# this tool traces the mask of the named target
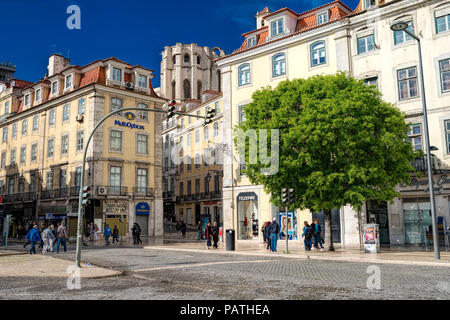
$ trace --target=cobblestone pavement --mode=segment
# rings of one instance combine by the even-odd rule
[[[181,299],[196,300],[219,299],[296,299],[316,300],[321,299],[450,299],[450,273],[449,268],[416,266],[377,264],[381,277],[381,290],[371,290],[367,288],[367,280],[371,275],[366,272],[370,264],[364,263],[287,259],[273,256],[255,257],[192,252],[178,252],[159,250],[149,250],[126,248],[112,248],[108,249],[84,250],[83,261],[103,267],[124,271],[121,276],[81,281],[82,289],[75,291],[66,289],[66,280],[25,276],[19,277],[0,278],[0,299],[160,299],[164,300]],[[59,258],[74,260],[74,251],[58,255]]]

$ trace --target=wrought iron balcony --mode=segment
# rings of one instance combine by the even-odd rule
[[[134,187],[133,190],[134,195],[141,196],[149,197],[153,197],[154,195],[154,189],[152,188]]]
[[[127,191],[127,187],[117,186],[107,186],[107,193],[108,195],[125,196],[128,194]]]
[[[439,172],[449,171],[450,167],[449,167],[444,163],[439,158],[434,155],[432,155],[431,160],[432,171],[435,173],[441,173]],[[412,161],[411,160],[411,164],[415,169],[416,170],[422,172],[426,172],[428,169],[427,160],[426,156],[422,156],[417,158]]]

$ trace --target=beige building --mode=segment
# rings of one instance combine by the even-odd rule
[[[403,0],[395,1],[373,0],[362,0],[353,12],[340,0],[301,13],[285,8],[272,12],[267,8],[256,14],[256,29],[242,35],[244,39],[242,46],[231,54],[216,60],[221,70],[222,76],[224,115],[224,142],[231,151],[226,153],[224,168],[224,227],[236,230],[238,240],[261,240],[261,223],[278,216],[282,208],[275,208],[261,186],[252,185],[242,172],[231,135],[232,128],[245,118],[243,110],[251,100],[252,92],[268,85],[274,87],[284,79],[305,78],[318,74],[333,74],[339,71],[344,71],[370,85],[377,85],[385,100],[396,104],[407,116],[407,120],[413,124],[410,134],[410,140],[416,149],[422,149],[424,144],[421,93],[419,79],[417,43],[403,31],[394,33],[389,27],[394,21],[403,20],[409,24],[409,29],[421,36],[427,102],[428,106],[431,144],[439,149],[435,154],[436,172],[436,188],[440,189],[437,199],[437,215],[449,225],[450,219],[447,190],[448,181],[444,167],[449,164],[450,96],[450,2],[433,0]],[[332,216],[334,240],[346,245],[360,245],[361,224],[374,221],[380,224],[381,240],[383,244],[423,244],[429,234],[430,216],[429,194],[422,180],[412,177],[412,183],[398,187],[403,196],[394,200],[393,204],[368,202],[360,216],[349,206],[333,210]],[[294,214],[294,221],[310,220],[314,217],[323,220],[323,214],[305,212]],[[423,172],[424,168],[421,158],[415,162]],[[247,225],[252,225],[254,232],[249,235]]]
[[[80,187],[82,159],[85,143],[92,130],[101,118],[111,111],[126,107],[155,108],[160,109],[165,100],[160,98],[154,93],[151,82],[153,75],[152,71],[138,65],[132,66],[116,58],[95,61],[83,67],[70,65],[70,61],[58,54],[49,57],[48,74],[43,80],[15,90],[13,86],[0,94],[0,99],[10,95],[11,111],[0,122],[2,141],[0,148],[1,159],[0,182],[3,197],[1,207],[2,216],[10,214],[14,217],[13,234],[32,220],[46,225],[62,221],[68,224],[71,238],[76,235],[78,196]],[[84,174],[85,184],[92,187],[91,201],[85,209],[85,221],[96,223],[102,232],[107,223],[111,227],[117,225],[121,234],[127,235],[133,222],[139,222],[145,235],[162,236],[162,197],[160,184],[161,176],[161,114],[142,110],[117,114],[104,122],[93,137],[88,149],[86,170]],[[14,98],[15,91],[20,93]]]

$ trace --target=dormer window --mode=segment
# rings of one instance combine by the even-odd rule
[[[31,105],[30,104],[30,94],[26,94],[25,97],[24,105],[27,106]]]
[[[271,36],[274,37],[284,34],[284,29],[283,18],[281,18],[271,22]]]
[[[54,81],[56,82],[52,82],[51,89],[51,94],[54,95],[58,93],[58,81]]]
[[[122,82],[122,70],[114,67],[112,69],[112,80],[119,82]]]
[[[67,75],[65,79],[65,89],[68,89],[72,87],[72,75]]]
[[[143,75],[139,75],[138,78],[138,86],[142,88],[147,88],[148,86],[147,76]]]
[[[328,22],[328,11],[323,12],[319,13],[317,15],[317,25],[320,25],[325,23]]]
[[[37,103],[41,102],[41,89],[37,89],[35,92],[35,102]]]
[[[364,7],[366,10],[376,5],[376,0],[364,0]]]
[[[247,40],[247,48],[251,48],[256,46],[256,36],[252,36],[254,37],[249,37]]]

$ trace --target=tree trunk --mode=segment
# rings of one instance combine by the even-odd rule
[[[324,210],[325,222],[325,232],[326,230],[325,237],[325,250],[330,251],[335,251],[334,249],[333,242],[332,225],[331,214],[331,210],[326,209]]]

